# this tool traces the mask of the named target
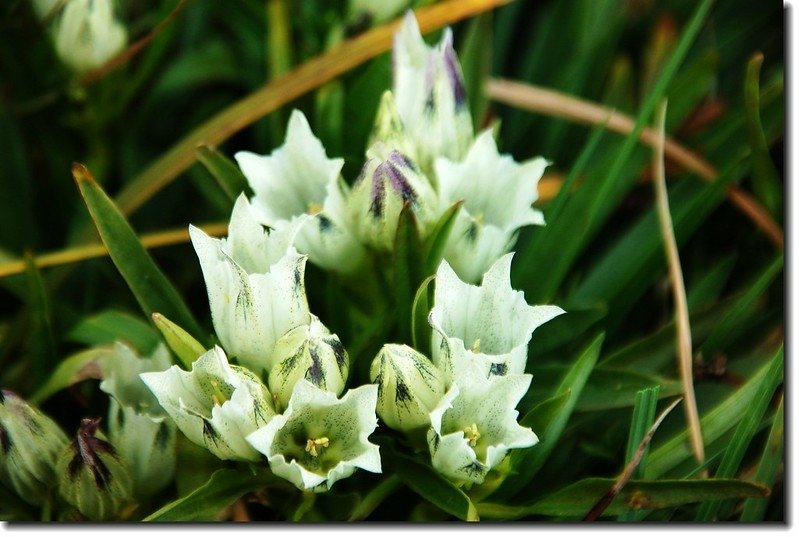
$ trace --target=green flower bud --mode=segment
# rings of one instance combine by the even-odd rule
[[[377,413],[388,426],[398,431],[409,432],[429,427],[430,423],[429,413],[439,402],[445,393],[443,374],[423,355],[406,345],[385,344],[373,361],[370,370],[370,380],[378,385]]]
[[[291,330],[278,340],[273,356],[274,365],[270,370],[268,382],[276,407],[286,409],[294,388],[298,380],[304,378],[321,389],[340,395],[344,389],[348,372],[348,359],[347,354],[338,337],[332,333],[314,316],[310,325],[302,325]]]
[[[62,453],[58,460],[57,471],[60,477],[59,492],[64,499],[90,520],[108,520],[114,517],[130,502],[132,491],[132,481],[115,448],[98,429],[100,418],[94,419],[83,419],[75,439]]]
[[[40,411],[32,407],[11,391],[0,389],[0,471],[1,481],[12,488],[27,502],[36,505],[41,505],[46,497],[44,493],[57,483],[55,468],[59,454],[69,440],[56,423]]]

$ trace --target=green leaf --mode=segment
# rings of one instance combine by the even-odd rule
[[[783,379],[783,348],[781,347],[773,359],[764,377],[758,386],[755,397],[748,407],[737,426],[730,442],[725,451],[715,475],[716,478],[731,478],[736,474],[747,450],[757,430],[775,391]],[[721,506],[721,500],[714,500],[701,504],[696,520],[707,521],[714,520]]]
[[[439,474],[430,466],[412,457],[407,456],[383,445],[381,452],[384,464],[390,472],[400,478],[404,484],[423,498],[437,507],[461,520],[474,520],[476,516],[476,509],[466,494],[453,484]]]
[[[422,263],[422,248],[417,221],[410,204],[406,204],[400,213],[394,246],[394,290],[396,301],[396,317],[398,321],[400,341],[404,343],[412,343],[412,307],[415,294],[425,275],[421,273]]]
[[[768,489],[757,484],[741,480],[725,479],[704,479],[700,480],[661,480],[655,481],[633,480],[628,483],[603,513],[606,517],[617,515],[629,510],[640,510],[663,509],[709,500],[721,500],[733,498],[762,497],[768,495]],[[587,478],[562,489],[529,505],[521,506],[481,503],[477,504],[478,513],[485,519],[517,519],[525,516],[536,515],[581,519],[614,484],[615,479],[599,478]]]
[[[31,256],[27,255],[25,260],[26,268],[26,276],[28,284],[27,304],[30,317],[30,326],[28,332],[29,353],[31,360],[30,369],[31,379],[35,385],[41,384],[47,377],[57,360],[56,346],[52,326],[50,301],[46,287],[39,270],[34,263]]]
[[[749,143],[752,150],[751,155],[753,172],[752,177],[752,185],[755,193],[772,215],[780,216],[782,200],[782,182],[769,153],[769,148],[760,118],[760,96],[759,79],[760,69],[764,59],[762,53],[757,52],[750,60],[747,65],[744,89],[745,105]]]
[[[557,443],[567,423],[598,358],[605,334],[599,334],[582,350],[574,364],[566,373],[554,394],[562,394],[568,391],[571,395],[553,419],[549,422],[549,426],[544,431],[535,431],[541,439],[537,445],[525,450],[515,450],[511,452],[511,468],[517,473],[510,476],[504,481],[495,494],[499,497],[509,498],[529,483],[536,473],[544,464]]]
[[[528,427],[535,431],[545,431],[554,420],[556,419],[571,396],[571,390],[567,391],[547,399],[539,403],[526,413],[524,417],[518,423],[524,427]]]
[[[32,247],[37,228],[34,217],[33,204],[34,197],[33,190],[35,183],[32,179],[22,133],[11,117],[6,111],[5,102],[0,105],[0,145],[3,149],[3,179],[0,183],[0,246],[16,249]]]
[[[174,323],[161,314],[156,312],[152,316],[153,321],[163,336],[167,344],[179,359],[186,369],[191,369],[192,365],[197,358],[206,352],[206,348],[179,326]]]
[[[143,246],[125,218],[112,201],[95,181],[84,166],[76,164],[73,168],[73,175],[101,237],[114,263],[130,288],[145,314],[150,315],[155,312],[160,312],[186,328],[191,333],[196,336],[203,333],[179,294],[156,265],[152,258]]]
[[[425,259],[425,274],[432,274],[436,272],[444,256],[444,249],[448,240],[455,221],[463,204],[462,200],[457,202],[447,209],[436,224],[428,237],[425,241],[424,250],[426,252]]]
[[[654,422],[659,396],[660,387],[656,386],[639,391],[636,395],[625,457],[625,464],[628,465],[634,457],[642,441]],[[649,450],[649,446],[647,446],[642,457],[632,475],[633,479],[642,477],[646,466],[646,460]],[[624,512],[619,515],[618,521],[630,521],[637,520],[636,515],[641,515],[638,513]]]
[[[61,390],[87,379],[102,379],[103,362],[112,351],[108,348],[95,348],[86,350],[70,356],[63,360],[55,369],[45,383],[41,385],[38,390],[28,399],[31,404],[39,405]]]
[[[260,469],[249,472],[227,469],[220,469],[213,473],[208,482],[187,495],[166,505],[144,519],[144,521],[157,522],[181,521],[185,522],[198,521],[213,521],[220,512],[245,494],[274,484],[279,481],[272,473],[265,469]]]
[[[756,399],[763,380],[768,373],[773,361],[764,365],[742,386],[710,411],[704,412],[700,422],[704,444],[708,445],[720,438],[723,434],[731,430]],[[687,459],[693,457],[688,439],[689,434],[687,430],[683,430],[664,442],[655,447],[650,454],[645,474],[647,479],[657,478],[665,474]]]
[[[484,116],[488,106],[488,100],[483,88],[485,81],[491,73],[491,52],[493,36],[493,19],[491,11],[474,17],[469,21],[464,38],[459,49],[459,59],[462,67],[467,96],[472,117],[476,130],[480,130]]]
[[[714,328],[700,348],[700,352],[705,356],[711,356],[717,351],[732,343],[732,338],[743,327],[754,308],[756,300],[765,292],[774,279],[782,270],[784,263],[783,254],[779,254],[773,261],[748,284],[744,286],[745,292],[730,309],[728,313]]]
[[[88,346],[109,345],[117,341],[123,341],[138,350],[140,354],[146,355],[151,353],[155,348],[159,340],[157,332],[149,324],[137,317],[119,310],[107,309],[90,317],[84,318],[70,330],[67,336],[70,341],[84,344]]]
[[[239,195],[243,193],[249,196],[252,194],[246,178],[236,164],[236,163],[212,147],[205,145],[201,145],[196,148],[198,160],[206,169],[216,181],[231,202],[235,202]]]
[[[777,477],[779,469],[783,462],[784,446],[784,398],[780,396],[780,402],[775,414],[768,438],[764,447],[754,480],[769,487],[773,487]],[[758,522],[764,520],[768,500],[762,499],[747,499],[744,503],[740,519],[741,522]]]
[[[697,307],[706,306],[716,301],[720,295],[728,280],[737,259],[737,254],[735,253],[723,257],[714,262],[710,269],[695,281],[690,283],[687,290],[687,303],[690,311],[696,310]]]
[[[412,317],[411,321],[412,329],[412,346],[426,356],[430,356],[431,327],[428,321],[428,316],[431,308],[430,303],[430,283],[435,279],[435,275],[431,275],[423,281],[416,292],[412,307]]]

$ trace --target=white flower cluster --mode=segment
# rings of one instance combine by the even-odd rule
[[[351,188],[341,176],[343,159],[330,159],[301,112],[292,112],[284,145],[265,156],[241,151],[235,156],[255,195],[249,200],[243,193],[235,203],[226,239],[214,239],[195,227],[189,229],[206,283],[214,328],[220,345],[199,356],[189,372],[175,366],[166,371],[142,373],[141,377],[183,433],[224,460],[257,461],[265,457],[273,472],[304,490],[324,491],[359,468],[381,472],[380,448],[368,440],[380,417],[387,426],[427,443],[434,469],[456,483],[480,483],[510,449],[531,446],[538,440],[533,431],[518,424],[516,406],[532,382],[524,370],[532,331],[563,311],[555,306],[532,307],[510,285],[511,248],[522,225],[543,224],[543,215],[532,207],[546,162],[541,158],[521,163],[499,153],[490,129],[474,137],[460,68],[448,29],[436,47],[426,45],[410,12],[394,41],[394,89],[383,96],[363,168]],[[357,280],[374,266],[371,260],[392,251],[401,214],[411,210],[423,241],[448,214],[454,218],[436,276],[435,301],[428,320],[432,328],[432,356],[428,358],[406,345],[386,344],[372,362],[369,383],[345,391],[351,364],[342,342],[310,311],[305,288],[306,259],[326,270]]]

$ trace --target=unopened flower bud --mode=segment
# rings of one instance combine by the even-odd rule
[[[377,249],[384,250],[391,250],[394,244],[400,213],[405,205],[409,204],[419,223],[423,234],[436,217],[437,197],[427,178],[423,175],[416,164],[404,154],[379,143],[370,148],[366,155],[370,158],[365,164],[353,188],[350,200],[350,209],[353,222],[357,222],[357,233],[362,242]]]
[[[370,147],[376,143],[381,142],[387,147],[398,151],[411,159],[416,160],[416,147],[399,115],[393,93],[387,89],[383,95],[376,115],[375,122],[369,141]]]
[[[100,419],[83,419],[75,439],[62,453],[58,460],[57,471],[60,477],[59,492],[64,499],[90,520],[108,520],[113,518],[130,502],[132,491],[132,479],[114,447],[98,429]]]
[[[44,493],[57,483],[55,468],[59,454],[69,440],[56,423],[46,415],[31,406],[11,391],[0,389],[0,476],[3,482],[15,491],[28,503],[40,505],[46,497]]]
[[[79,73],[98,68],[122,50],[127,42],[127,30],[115,17],[111,0],[71,0],[66,5],[54,31],[56,52],[63,62],[74,71]]]
[[[269,373],[268,385],[277,408],[286,408],[296,383],[303,378],[322,389],[340,395],[346,382],[349,367],[347,354],[338,337],[330,332],[316,317],[312,317],[311,324],[297,327],[291,330],[278,340],[273,357],[274,364]]]
[[[377,413],[388,426],[399,431],[410,432],[430,425],[429,413],[439,402],[445,393],[444,377],[433,364],[423,355],[406,345],[385,344],[373,361],[370,370],[370,380],[378,385]]]

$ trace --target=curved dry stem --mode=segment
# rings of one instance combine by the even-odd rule
[[[569,120],[575,122],[593,125],[606,124],[607,129],[626,135],[632,132],[635,124],[634,119],[622,113],[600,105],[555,91],[523,83],[501,79],[489,79],[486,85],[486,92],[489,98],[497,102],[523,109]],[[741,188],[731,184],[727,189],[727,198],[758,227],[763,231],[778,248],[784,249],[784,232],[760,203]],[[707,181],[714,181],[718,175],[717,170],[699,155],[666,136],[664,143],[664,156]],[[640,140],[647,145],[654,148],[658,142],[658,133],[649,127],[641,131]]]
[[[665,128],[666,104],[664,101],[659,108],[657,118],[658,134],[653,161],[653,180],[655,191],[657,213],[668,261],[668,267],[675,307],[675,322],[677,329],[677,344],[680,374],[683,387],[683,396],[685,400],[685,411],[689,427],[691,447],[697,462],[702,466],[705,458],[699,415],[696,402],[693,381],[693,360],[692,341],[686,293],[681,265],[669,207],[665,176]]]
[[[37,268],[42,268],[68,264],[90,259],[107,256],[108,252],[104,244],[100,242],[77,247],[65,249],[40,255],[31,259]],[[187,226],[182,228],[162,231],[141,235],[140,239],[144,247],[149,249],[185,243],[190,240]],[[25,260],[18,260],[0,265],[0,278],[11,276],[25,271]],[[220,222],[198,226],[211,236],[220,236],[227,233],[228,222]]]

